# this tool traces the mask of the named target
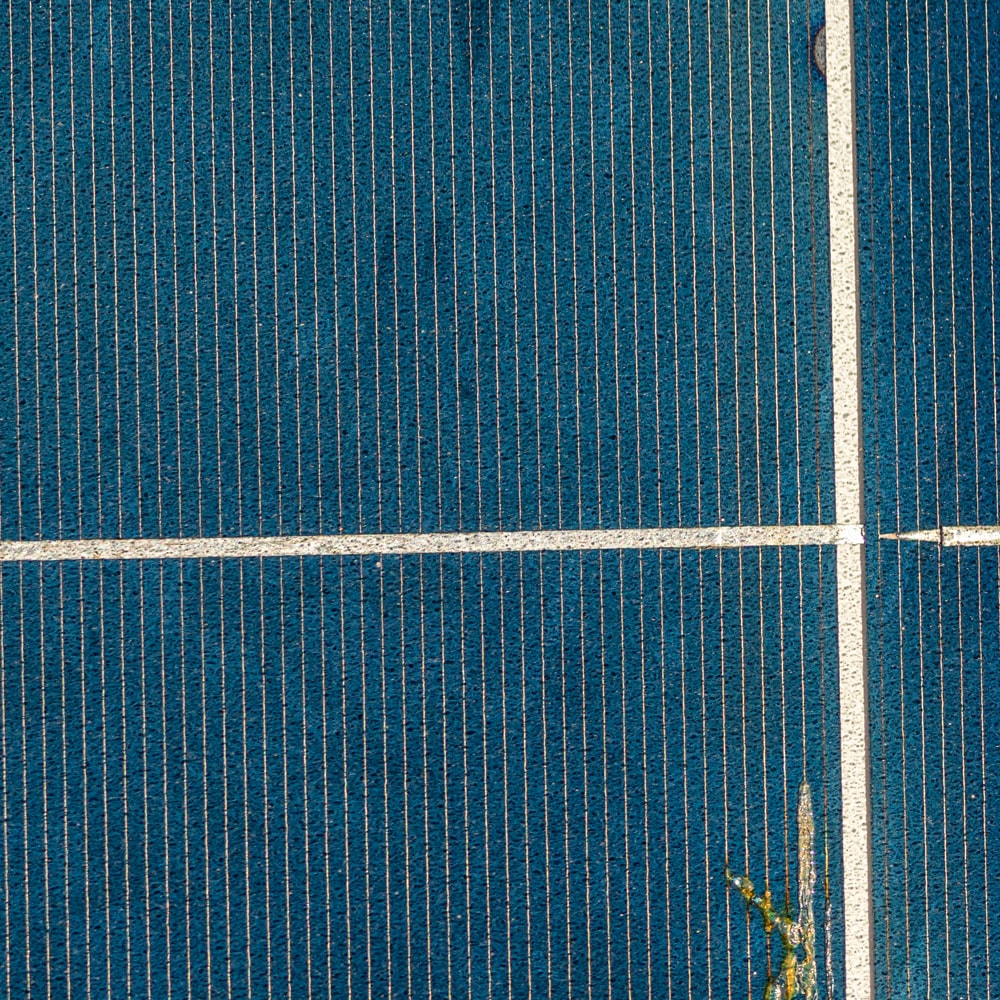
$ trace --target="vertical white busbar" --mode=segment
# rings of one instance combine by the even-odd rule
[[[834,453],[836,520],[840,522],[863,523],[858,262],[852,0],[827,0],[825,37],[827,88]],[[846,1000],[870,1000],[873,996],[873,929],[870,818],[868,699],[865,653],[865,577],[863,545],[841,542],[837,547],[837,575],[844,884],[845,990]]]

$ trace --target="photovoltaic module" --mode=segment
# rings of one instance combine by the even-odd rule
[[[996,681],[1000,526],[993,238],[995,16],[983,5],[615,1],[194,3],[8,2],[0,35],[0,256],[0,734],[2,990],[5,996],[672,997],[989,996],[994,948],[989,893],[1000,714],[985,694]]]

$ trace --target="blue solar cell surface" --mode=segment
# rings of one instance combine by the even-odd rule
[[[0,382],[0,539],[78,538],[833,522],[825,95],[809,49],[819,5],[511,4],[122,4],[11,5],[2,35],[0,309],[7,376]],[[4,988],[7,993],[297,996],[762,995],[769,966],[762,923],[725,884],[726,864],[770,886],[781,907],[796,897],[796,789],[804,774],[813,787],[819,873],[817,909],[821,996],[840,992],[842,935],[834,551],[801,550],[3,565],[1,577]]]
[[[865,355],[866,466],[869,540],[888,531],[999,523],[994,201],[998,18],[996,7],[983,3],[925,5],[868,3],[856,5],[862,330]],[[990,899],[1000,835],[993,803],[1000,774],[1000,714],[997,710],[998,557],[996,548],[959,549],[888,540],[868,546],[869,626],[877,980],[879,996],[991,995],[1000,945]]]
[[[815,549],[792,553],[650,553],[105,563],[7,567],[2,574],[3,728],[5,977],[9,994],[69,988],[116,996],[219,991],[240,994],[527,996],[533,994],[661,995],[696,984],[708,994],[761,995],[767,965],[762,926],[724,881],[726,864],[773,888],[780,908],[794,898],[796,793],[804,773],[815,790],[818,952],[823,993],[832,996],[840,979],[839,804],[834,552]]]
[[[816,523],[833,521],[823,81],[810,62],[810,38],[821,14],[805,2],[761,7],[711,5],[346,5],[89,5],[19,9],[12,21],[3,102],[5,217],[3,325],[11,372],[0,394],[3,537],[139,536],[721,523]]]

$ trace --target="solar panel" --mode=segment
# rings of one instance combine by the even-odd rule
[[[990,13],[985,6],[927,7],[836,3],[450,2],[134,4],[7,4],[1,108],[4,380],[0,381],[0,754],[4,987],[7,995],[322,995],[866,997],[876,992],[989,994],[992,714],[986,693],[996,628],[997,477],[993,291]]]
[[[997,435],[993,223],[995,61],[996,12],[984,4],[931,6],[870,4],[858,14],[859,209],[865,251],[861,269],[868,381],[869,495],[880,544],[872,546],[869,574],[873,630],[870,647],[873,739],[872,774],[875,855],[876,971],[881,992],[990,994],[995,966],[989,867],[998,839],[991,817],[997,774],[995,676],[997,625]]]

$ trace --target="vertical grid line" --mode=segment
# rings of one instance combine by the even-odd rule
[[[211,114],[210,131],[211,160],[213,165],[211,182],[212,228],[213,310],[216,442],[218,486],[216,501],[218,506],[218,525],[221,533],[224,521],[222,492],[223,476],[222,417],[222,383],[219,290],[219,238],[217,176],[215,65],[215,27],[210,4],[208,15],[209,39],[209,94]],[[225,615],[225,577],[224,560],[219,561],[220,681],[220,720],[223,785],[222,789],[225,956],[224,968],[227,995],[232,995],[232,910],[231,893],[229,795],[227,665]],[[207,748],[206,679],[203,683],[203,743],[206,827],[206,910],[209,905],[208,882],[210,878],[208,827],[208,753]],[[236,282],[236,250],[234,245],[234,334],[238,329],[238,290]],[[239,360],[237,352],[235,369],[237,428],[240,414],[239,375]],[[242,517],[241,479],[238,488],[239,506],[238,519]],[[234,176],[232,199],[234,225],[236,189]],[[237,429],[237,452],[239,456],[239,433]],[[229,17],[230,33],[232,28],[232,11]],[[230,115],[235,114],[230,100]],[[231,142],[236,129],[231,128]]]
[[[4,981],[6,992],[10,995],[12,976],[11,944],[12,938],[11,898],[10,799],[5,794],[2,807],[3,893],[4,928]],[[10,788],[8,766],[7,678],[6,629],[6,599],[4,591],[4,574],[0,568],[0,773],[4,789]]]
[[[850,0],[835,0],[828,6],[826,21],[831,305],[835,488],[836,516],[862,518],[862,485],[859,374],[859,341],[856,168],[854,130],[854,82],[852,14]],[[870,821],[868,713],[865,649],[864,547],[843,544],[837,548],[840,739],[845,927],[845,993],[848,1000],[859,1000],[874,993]]]
[[[151,1000],[153,994],[152,983],[152,921],[151,916],[152,880],[150,860],[149,787],[148,774],[149,767],[147,705],[145,630],[145,563],[139,563],[139,588],[140,694],[141,706],[140,713],[142,776],[142,825],[143,847],[143,892],[145,897],[144,914],[145,927],[144,946],[146,951],[145,972],[147,997]]]
[[[277,532],[285,532],[284,505],[284,483],[282,445],[282,415],[281,348],[280,335],[282,330],[281,309],[279,297],[278,228],[277,206],[278,202],[276,126],[277,111],[275,89],[273,2],[268,0],[267,35],[268,93],[270,149],[271,255],[272,259],[274,350],[275,417],[274,421],[275,479],[277,486],[275,497],[277,512]],[[197,317],[197,292],[194,300]],[[353,89],[352,85],[352,112],[353,108]],[[353,61],[353,41],[351,56]],[[192,146],[193,142],[193,126],[192,122]],[[261,501],[263,511],[263,495]]]
[[[167,724],[168,720],[167,697],[167,669],[165,601],[165,570],[164,563],[161,559],[158,563],[160,667],[162,743],[161,747],[164,848],[163,881],[164,916],[164,960],[166,975],[166,994],[167,1000],[172,996],[173,981],[171,899],[172,890],[171,881],[170,828],[169,817],[170,813]],[[81,631],[83,628],[83,571],[81,563]],[[86,678],[84,669],[81,686],[85,698]],[[86,758],[83,763],[86,775]],[[86,746],[86,735],[84,735],[84,746]],[[244,737],[244,748],[248,744]],[[102,567],[97,571],[102,574]]]
[[[904,892],[904,916],[906,948],[906,963],[905,968],[907,996],[911,996],[912,980],[912,968],[910,960],[910,869],[909,860],[907,751],[903,661],[901,657],[899,669],[899,682],[901,713],[901,746],[903,822]],[[892,284],[891,304],[893,331],[893,400],[896,512],[897,529],[901,520],[901,478],[900,455],[898,365],[895,278],[895,225],[890,225],[890,257]],[[886,37],[887,105],[890,109],[888,140],[890,163],[893,159],[893,146],[891,110],[891,62],[889,46],[890,28],[888,4],[886,18]],[[897,542],[896,552],[897,570],[897,605],[901,610],[903,590],[900,547]],[[907,167],[912,170],[910,130],[908,112],[907,141]],[[903,649],[903,617],[901,612],[898,616],[898,648]],[[912,180],[909,186],[909,205],[910,235],[912,239]],[[890,200],[894,195],[894,172],[890,169]],[[917,517],[920,517],[918,477],[916,484]],[[909,113],[909,73],[907,68],[907,109]],[[912,241],[911,243],[911,295],[913,279]],[[919,449],[919,439],[915,434],[915,449]],[[907,22],[907,47],[909,26]]]
[[[27,676],[25,640],[25,630],[22,623],[19,640],[20,644],[19,652],[21,665],[20,676],[21,709],[22,789],[24,803],[22,820],[24,876],[23,895],[24,899],[25,991],[29,1000],[32,994],[31,948],[32,944],[31,926],[29,848],[28,824],[27,727],[26,682]],[[24,568],[19,566],[18,583],[18,605],[23,616],[24,602]],[[107,861],[105,867],[105,891],[106,905],[109,898]],[[107,812],[105,808],[105,857],[107,857]],[[107,801],[106,764],[105,766],[105,806]],[[110,911],[110,905],[105,906]]]
[[[989,874],[989,858],[987,835],[987,803],[985,720],[985,675],[984,660],[980,657],[980,753],[983,764],[981,792],[982,809],[983,861],[983,886],[985,910],[985,945],[986,987],[989,995],[991,982]],[[997,338],[995,282],[996,274],[994,231],[993,145],[992,114],[989,110],[986,115],[987,129],[987,168],[989,253],[991,342],[992,357],[997,358]],[[995,505],[994,509],[995,523],[1000,524],[1000,422],[998,374],[994,364],[992,372],[993,429],[995,484],[994,489]],[[984,22],[985,70],[986,94],[992,95],[989,10],[985,0],[983,6]],[[1000,563],[998,563],[998,582],[1000,582]]]
[[[36,141],[34,23],[33,7],[29,7],[29,107],[31,162],[31,206],[34,340],[35,358],[35,394],[38,531],[40,538],[44,532],[45,495],[43,484],[41,417],[41,355],[39,253]],[[45,644],[45,603],[43,568],[38,566],[39,641],[38,645],[42,782],[41,787],[42,806],[43,890],[45,986],[46,997],[51,999],[52,983],[52,934],[50,868],[50,847],[48,770],[47,663]],[[58,301],[57,282],[54,282],[55,334],[58,339]],[[58,342],[56,338],[56,363],[58,367]],[[57,382],[56,399],[58,408],[59,391]],[[53,126],[52,135],[53,145],[55,140]],[[54,247],[53,265],[56,259]],[[26,844],[26,866],[28,854]]]

